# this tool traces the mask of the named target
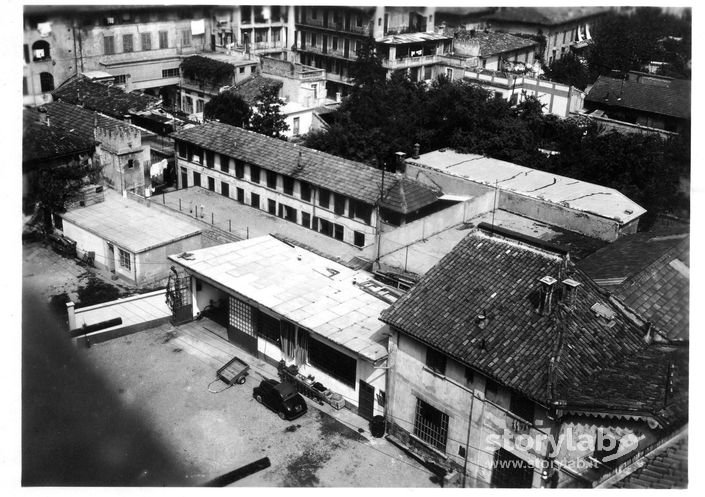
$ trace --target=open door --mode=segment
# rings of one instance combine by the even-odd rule
[[[179,276],[172,267],[167,284],[166,292],[167,304],[172,311],[172,322],[175,326],[193,320],[193,307],[191,287],[191,276]]]
[[[365,419],[371,420],[373,416],[374,404],[375,388],[362,380],[359,380],[359,385],[358,414]]]

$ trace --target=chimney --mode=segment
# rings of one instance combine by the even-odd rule
[[[420,155],[420,145],[419,143],[415,143],[413,147],[413,151],[412,158],[415,159],[419,159]]]
[[[577,294],[578,288],[581,284],[581,283],[569,278],[562,281],[564,294],[563,299],[564,303],[569,307],[573,308],[575,306],[577,299]]]
[[[299,150],[298,155],[296,168],[298,171],[302,171],[304,167],[304,165],[302,159],[302,152],[303,151]]]
[[[475,324],[477,325],[479,329],[483,330],[486,328],[487,324],[487,314],[486,310],[483,310],[482,312],[478,314],[475,320]]]
[[[39,123],[44,124],[48,126],[50,125],[48,114],[48,110],[43,106],[42,106],[38,108],[39,118]]]
[[[555,285],[557,281],[555,278],[547,275],[540,279],[541,287],[541,297],[539,305],[538,312],[543,315],[548,315],[551,313],[553,302],[553,297]]]
[[[396,163],[396,172],[400,173],[405,176],[406,170],[406,162],[405,164],[406,154],[403,152],[397,152],[395,153]]]

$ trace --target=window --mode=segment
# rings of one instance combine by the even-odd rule
[[[168,69],[162,70],[162,78],[166,78],[177,77],[180,77],[179,68],[171,68],[173,69]]]
[[[203,150],[198,147],[194,146],[189,146],[190,158],[191,162],[194,162],[198,164],[202,164],[202,151]]]
[[[244,189],[238,187],[237,189],[236,187],[237,200],[242,203],[246,202],[245,201]]]
[[[285,194],[289,195],[293,195],[294,185],[294,179],[290,177],[284,175],[283,180],[283,190]]]
[[[334,235],[333,233],[334,238],[338,240],[343,241],[344,237],[344,228],[343,226],[338,224],[334,224]]]
[[[168,48],[168,32],[166,31],[159,31],[159,47],[160,49],[164,49]]]
[[[445,355],[427,346],[426,353],[426,366],[433,371],[442,375],[445,375],[446,367],[446,363],[447,359]]]
[[[122,75],[115,75],[114,78],[114,84],[121,85],[126,85],[127,75],[125,74]]]
[[[309,336],[309,364],[347,385],[353,388],[355,387],[356,373],[356,359],[353,358]]]
[[[447,439],[448,425],[448,415],[430,405],[422,400],[417,398],[414,426],[414,435],[426,443],[434,447],[442,452],[445,452]]]
[[[293,120],[293,135],[297,137],[300,133],[300,118],[298,117],[294,117]]]
[[[358,15],[356,17],[356,26],[358,27],[362,27],[363,23],[362,18],[362,16]]]
[[[254,165],[250,165],[250,180],[254,183],[259,183],[260,181],[260,169],[259,167]]]
[[[283,204],[279,204],[279,217],[280,217],[288,221],[296,223],[297,221],[297,210],[291,207],[287,206]]]
[[[320,206],[325,208],[329,208],[330,200],[330,191],[322,188],[320,188],[318,193],[318,202]]]
[[[364,233],[356,231],[354,231],[354,245],[360,247],[364,247],[365,243],[365,237]]]
[[[220,159],[220,165],[221,171],[225,172],[229,172],[229,157],[221,154]]]
[[[196,186],[201,186],[201,174],[197,172],[194,172],[193,175],[193,185]]]
[[[177,142],[177,148],[179,157],[183,158],[187,158],[187,145],[183,142]]]
[[[337,51],[338,47],[338,39],[335,37],[332,38],[331,46],[333,51]]]
[[[229,184],[225,182],[221,182],[221,195],[225,197],[229,197]]]
[[[215,179],[212,177],[208,177],[208,189],[211,191],[215,191]]]
[[[23,95],[28,95],[28,87],[27,78],[25,77],[23,77]]]
[[[190,114],[193,112],[192,99],[188,96],[184,96],[183,98],[183,102],[182,109],[185,113]]]
[[[466,385],[470,385],[473,383],[474,379],[474,374],[473,370],[468,367],[465,367],[465,375],[464,373]]]
[[[130,253],[123,250],[122,249],[118,249],[119,255],[119,266],[128,270],[131,270],[131,257]]]
[[[131,34],[124,34],[122,38],[123,44],[123,52],[127,53],[133,51],[133,35]]]
[[[266,179],[267,187],[276,190],[277,184],[277,175],[275,172],[271,171],[266,171]]]
[[[215,156],[214,152],[210,150],[206,150],[205,154],[206,158],[206,166],[209,168],[214,168],[214,156]]]
[[[240,300],[230,296],[229,315],[229,325],[248,335],[255,336],[252,307],[248,304]]]
[[[143,51],[151,50],[151,33],[141,33],[141,47]]]
[[[314,8],[312,8],[311,11],[311,18],[312,20],[316,20],[317,18],[317,10]]]
[[[310,202],[311,198],[311,186],[308,182],[301,181],[300,184],[301,195],[301,199],[305,201]]]
[[[258,310],[257,313],[257,332],[258,336],[281,347],[280,330],[280,320]]]
[[[276,201],[271,199],[268,199],[268,212],[273,215],[276,215]]]
[[[259,209],[260,207],[260,197],[258,194],[252,193],[251,196],[251,206]]]
[[[25,63],[29,63],[30,62],[29,47],[27,44],[24,44],[23,49],[24,47],[24,61]]]
[[[324,219],[317,218],[319,219],[319,232],[332,237],[333,235],[333,223],[330,222]]]
[[[495,452],[492,466],[491,487],[498,488],[531,488],[533,477],[533,466],[502,447]]]
[[[315,33],[311,33],[311,37],[310,44],[312,47],[316,47],[316,35]]]
[[[344,215],[345,211],[346,197],[343,196],[339,194],[335,194],[334,197],[334,210],[335,214],[340,215]]]
[[[499,390],[499,385],[493,381],[488,379],[486,383],[486,388],[485,395],[486,399],[492,402],[497,402]]]
[[[197,99],[196,102],[196,112],[198,113],[202,113],[204,108],[204,100],[200,99]]]
[[[236,159],[235,162],[235,172],[236,178],[240,179],[244,178],[244,165],[242,161]]]
[[[240,74],[244,74],[245,71],[245,67],[244,66],[239,68],[239,72]]]
[[[51,59],[50,52],[50,47],[49,43],[43,40],[39,40],[32,45],[33,61],[43,61]]]
[[[54,90],[54,79],[52,74],[47,72],[40,73],[40,78],[41,92],[44,93],[49,92]]]
[[[189,29],[185,29],[187,30],[182,30],[181,34],[182,44],[183,47],[190,47],[191,45],[191,30]]]
[[[115,53],[114,44],[114,37],[112,36],[104,36],[104,54],[107,55],[111,55]]]
[[[350,213],[353,218],[361,220],[368,224],[372,223],[371,222],[371,218],[373,207],[370,205],[363,202],[351,200]]]
[[[448,79],[452,81],[453,77],[453,69],[449,68],[446,68],[446,76]]]
[[[512,392],[511,397],[509,410],[516,415],[532,424],[534,421],[534,403],[525,397]]]
[[[301,219],[301,225],[305,227],[310,229],[311,227],[311,218],[310,214],[306,212],[302,212]]]

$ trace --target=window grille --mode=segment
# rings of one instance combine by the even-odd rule
[[[422,400],[417,398],[416,412],[415,416],[414,435],[423,441],[445,453],[446,449],[448,426],[448,415],[433,407]]]
[[[244,333],[251,336],[255,336],[255,330],[254,332],[252,307],[248,304],[233,297],[230,297],[229,316],[229,325]]]
[[[120,266],[128,270],[131,270],[131,258],[130,253],[127,252],[121,249],[118,249],[119,253],[119,260]]]

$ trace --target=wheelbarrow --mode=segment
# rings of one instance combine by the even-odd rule
[[[208,389],[211,393],[218,393],[236,384],[244,384],[249,373],[250,366],[242,360],[236,356],[216,371],[216,380],[210,383]],[[228,385],[223,389],[216,391],[211,390],[210,385],[219,380]]]

